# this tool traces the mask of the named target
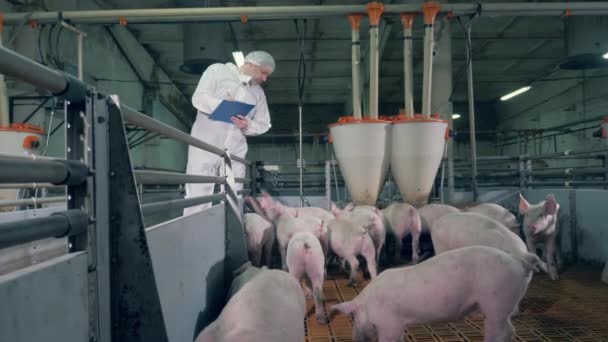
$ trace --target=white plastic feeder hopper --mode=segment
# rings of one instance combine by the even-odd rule
[[[436,15],[439,10],[439,4],[434,2],[425,2],[423,6],[425,29],[424,62],[423,101],[423,115],[413,115],[412,86],[411,45],[413,14],[406,13],[401,16],[404,28],[405,111],[405,115],[393,119],[391,166],[392,175],[405,201],[415,206],[421,206],[427,204],[429,195],[444,151],[444,147],[448,132],[448,122],[440,119],[438,114],[431,115],[431,98],[433,23]]]
[[[341,117],[337,123],[330,125],[330,131],[336,158],[353,202],[358,205],[375,205],[380,191],[387,175],[390,157],[390,147],[391,125],[390,120],[378,120],[378,25],[384,6],[376,2],[371,2],[366,7],[370,22],[370,116],[363,119],[361,115],[360,92],[360,64],[359,26],[362,15],[350,15],[349,19],[352,30],[352,61],[353,116]]]

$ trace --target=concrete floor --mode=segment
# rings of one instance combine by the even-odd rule
[[[517,333],[513,341],[608,341],[608,286],[600,282],[601,269],[584,266],[572,268],[561,274],[561,280],[553,282],[544,274],[535,274],[526,294],[520,305],[520,312],[512,318]],[[463,320],[455,322],[423,325],[408,328],[403,341],[483,341],[483,320]],[[352,341],[352,326],[349,316],[334,314],[329,325],[318,325],[314,315],[314,305],[312,300],[307,300],[308,314],[306,321],[306,341]],[[333,270],[324,284],[324,291],[326,299],[325,307],[327,313],[330,305],[354,298],[366,285],[367,281],[361,282],[359,286],[351,288],[345,286],[348,280],[345,274]]]

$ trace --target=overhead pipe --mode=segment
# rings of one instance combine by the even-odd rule
[[[433,54],[434,35],[433,26],[435,18],[440,9],[439,3],[430,1],[424,3],[423,6],[425,34],[424,41],[424,55],[423,78],[423,87],[422,110],[423,117],[427,119],[430,118],[431,112],[432,73],[433,68],[432,63],[433,59],[432,52]]]
[[[136,23],[189,22],[212,21],[240,21],[244,16],[248,20],[287,19],[306,18],[310,19],[345,15],[349,13],[364,13],[366,8],[362,5],[339,5],[319,6],[312,5],[308,6],[270,6],[248,7],[188,8],[136,9],[36,12],[8,13],[4,15],[4,25],[18,25],[26,21],[35,21],[41,24],[57,23],[57,18],[62,17],[73,24],[101,24]],[[573,15],[608,15],[608,3],[602,2],[561,2],[557,3],[497,3],[481,4],[482,16],[562,16],[567,9]],[[479,4],[444,4],[443,9],[444,14],[450,12],[454,15],[464,15],[477,13],[479,9]],[[393,4],[385,6],[385,13],[392,14],[399,14],[405,12],[419,12],[419,4]]]
[[[404,88],[405,116],[411,118],[414,116],[413,93],[413,66],[412,64],[413,56],[412,39],[413,41],[412,30],[413,21],[415,17],[415,13],[404,13],[400,15],[403,26],[403,39],[404,45],[403,49],[404,53]]]
[[[353,109],[353,118],[357,120],[362,120],[361,105],[361,87],[360,64],[361,59],[360,44],[360,36],[359,32],[360,22],[363,16],[359,14],[352,14],[347,17],[351,26],[352,54],[352,87]]]
[[[369,60],[370,72],[370,80],[369,91],[370,97],[368,113],[370,119],[374,120],[378,119],[379,80],[379,28],[378,28],[380,17],[384,9],[384,5],[375,1],[367,4],[366,7],[370,23],[370,36],[369,40],[370,48],[370,56]]]

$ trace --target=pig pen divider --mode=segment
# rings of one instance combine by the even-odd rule
[[[98,93],[93,87],[65,73],[51,69],[0,46],[0,72],[47,91],[66,101],[66,159],[25,156],[0,155],[0,184],[15,186],[42,183],[46,186],[66,187],[66,198],[49,198],[61,203],[57,206],[0,214],[0,262],[14,261],[18,268],[0,269],[0,340],[13,340],[16,335],[24,340],[83,341],[99,342],[122,341],[189,341],[217,316],[225,303],[224,289],[229,288],[233,271],[247,261],[241,214],[241,195],[247,191],[235,191],[234,184],[251,182],[250,178],[234,178],[231,163],[251,163],[122,104],[119,98]],[[220,177],[133,169],[124,123],[130,124],[221,156],[225,175]],[[187,183],[204,183],[220,185],[220,192],[209,196],[173,199],[146,203],[138,194],[138,186],[182,186]],[[53,246],[53,255],[32,264],[22,256],[31,247],[28,243]],[[183,208],[212,202],[212,207],[191,215],[182,216]],[[36,204],[47,201],[42,197]]]

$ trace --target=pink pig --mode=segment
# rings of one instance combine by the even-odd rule
[[[559,252],[556,251],[557,225],[557,221],[559,206],[555,199],[554,195],[549,194],[545,200],[533,205],[527,202],[525,198],[520,193],[519,211],[523,216],[523,229],[526,240],[527,247],[530,252],[535,253],[537,243],[542,241],[545,245],[545,258],[548,265],[550,278],[555,281],[559,279],[556,261],[556,257],[559,258]]]
[[[526,293],[530,271],[538,269],[539,258],[529,252],[523,259],[494,248],[483,246],[473,246],[453,250],[439,255],[414,266],[395,268],[384,271],[361,292],[354,300],[334,305],[331,310],[354,315],[353,338],[354,342],[373,341],[377,336],[380,342],[392,342],[403,341],[404,328],[414,325],[458,320],[478,311],[484,314],[484,342],[511,342],[515,329],[511,323],[511,316],[517,312],[519,303]],[[407,286],[407,290],[394,292],[395,286],[400,284]]]
[[[325,269],[324,268],[324,257],[322,249],[318,239],[311,232],[298,232],[293,235],[288,244],[286,260],[289,271],[299,282],[304,277],[304,292],[307,297],[311,297],[311,286],[315,304],[315,312],[318,322],[325,325],[327,322],[323,305],[323,285]]]

